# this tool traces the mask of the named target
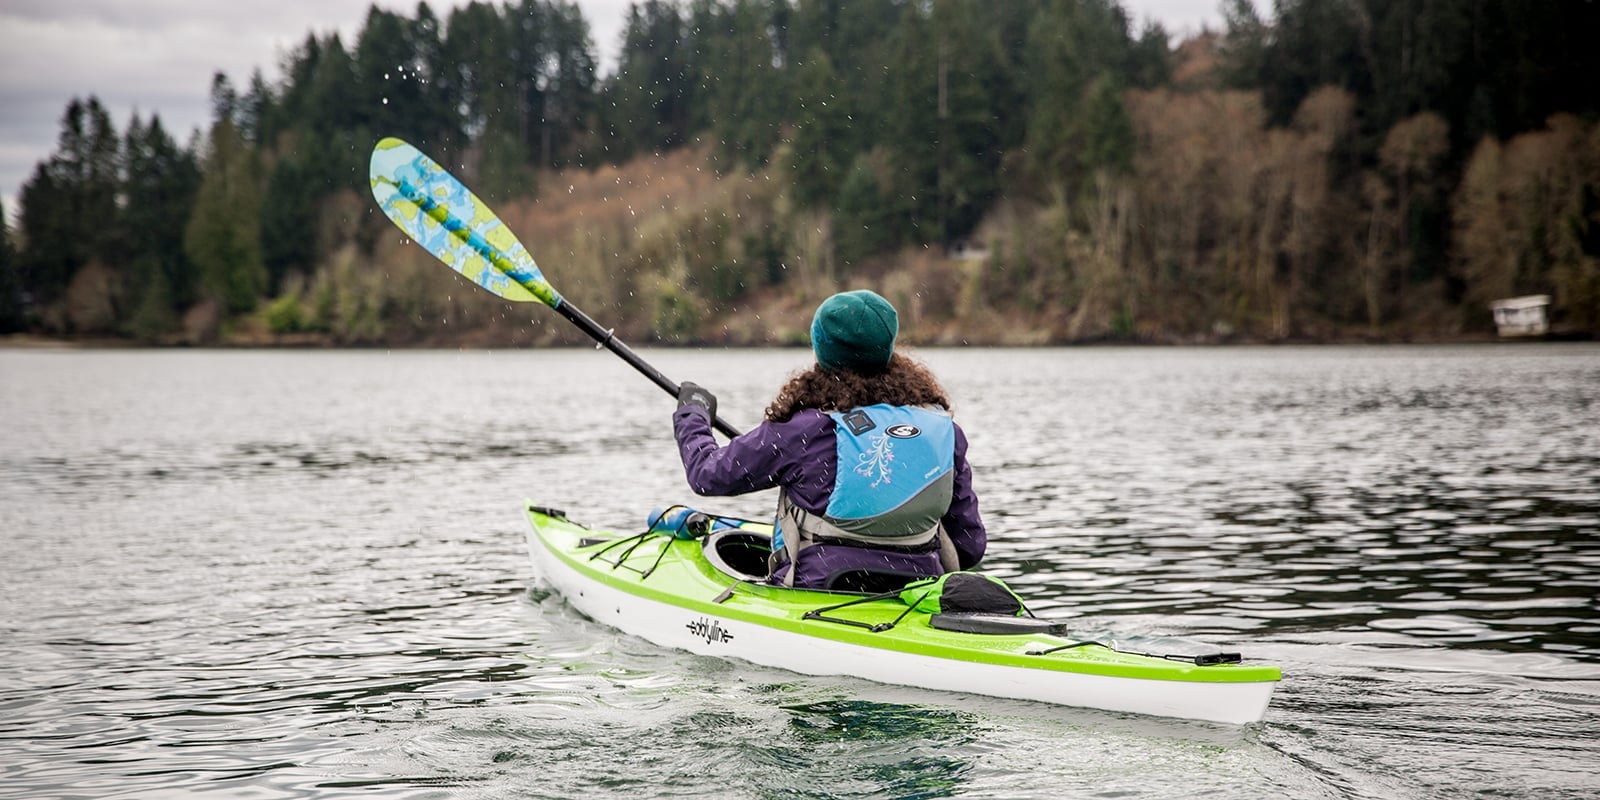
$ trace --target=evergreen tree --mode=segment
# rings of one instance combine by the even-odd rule
[[[202,292],[218,301],[228,313],[252,310],[267,288],[268,276],[262,259],[260,205],[261,190],[254,152],[247,147],[231,116],[226,116],[227,102],[216,103],[219,116],[212,126],[193,212],[185,232],[185,252],[197,267]],[[226,87],[219,82],[218,91],[225,91]]]
[[[445,25],[422,2],[412,16],[373,7],[348,52],[337,35],[309,36],[285,58],[282,83],[270,87],[257,70],[242,95],[219,73],[213,81],[214,122],[201,143],[180,148],[152,116],[119,135],[96,99],[74,100],[62,118],[60,144],[22,188],[16,228],[0,232],[0,331],[31,324],[57,330],[122,330],[159,341],[194,300],[215,296],[237,313],[295,273],[315,270],[321,248],[368,243],[382,216],[323,212],[366,196],[367,155],[375,138],[394,133],[418,143],[491,199],[529,192],[544,169],[590,165],[709,141],[720,164],[758,167],[781,148],[789,186],[742,196],[696,257],[822,263],[853,265],[903,244],[960,240],[986,218],[1019,242],[1006,261],[1047,297],[1100,292],[1099,315],[1134,285],[1164,287],[1165,302],[1199,308],[1169,313],[1205,329],[1216,308],[1235,308],[1234,324],[1279,335],[1326,322],[1400,331],[1410,317],[1443,316],[1429,292],[1472,304],[1496,290],[1552,292],[1564,320],[1591,319],[1598,224],[1592,166],[1600,54],[1587,32],[1600,26],[1600,4],[1518,0],[1274,0],[1269,18],[1250,0],[1221,0],[1228,31],[1217,47],[1227,91],[1169,86],[1174,66],[1162,26],[1147,23],[1135,38],[1119,0],[642,0],[629,11],[617,73],[600,83],[587,21],[571,0],[512,0],[454,6]],[[805,209],[835,211],[805,243],[786,244],[784,194]],[[1505,154],[1479,157],[1461,189],[1468,154],[1488,136]],[[1002,191],[1018,199],[1060,200],[1037,217],[1027,202],[994,207]],[[1178,182],[1193,201],[1141,198]],[[1207,63],[1203,41],[1183,48],[1188,70]],[[1469,246],[1480,251],[1452,275],[1443,268]],[[1043,265],[1063,262],[1092,265],[1069,275]],[[1067,330],[1100,325],[1081,313]],[[1496,163],[1518,176],[1489,180]]]
[[[452,12],[441,54],[448,67],[444,72],[449,83],[455,87],[463,149],[455,155],[464,164],[464,177],[478,194],[490,200],[526,193],[537,184],[530,144],[534,119],[530,107],[534,77],[518,73],[537,59],[537,43],[519,42],[519,28],[514,10],[504,17],[491,6],[473,3]],[[500,57],[485,57],[484,53],[497,53]]]
[[[53,302],[64,292],[73,274],[87,261],[81,239],[77,236],[78,224],[73,188],[54,160],[47,160],[36,165],[33,175],[23,185],[19,195],[19,228],[26,245],[19,255],[16,269],[21,295],[25,302],[35,309]]]
[[[238,132],[240,118],[240,98],[225,73],[218,71],[213,74],[209,98],[213,121],[228,120]],[[243,139],[243,131],[238,133]]]
[[[536,167],[548,164],[544,118],[546,98],[544,78],[548,67],[546,24],[547,8],[540,0],[523,0],[517,7],[507,4],[501,24],[507,46],[502,55],[506,61],[513,81],[511,96],[513,105],[507,133],[512,135],[514,143],[505,154],[508,165],[514,167],[521,164]],[[529,172],[530,185],[534,175]]]
[[[0,202],[0,333],[10,333],[24,330],[25,326],[22,305],[22,288],[18,260],[11,242],[10,229],[3,202]]]
[[[509,47],[505,26],[492,6],[473,3],[453,10],[449,19],[440,56],[445,65],[440,74],[455,98],[459,112],[457,119],[459,142],[462,151],[475,142],[481,146],[490,141],[514,141],[518,138],[520,122],[517,83],[508,59],[484,57],[484,53],[503,53]],[[466,177],[472,179],[478,177],[469,173]]]
[[[307,128],[313,125],[315,109],[312,90],[321,67],[323,43],[315,34],[308,34],[299,46],[287,53],[283,60],[284,77],[277,101],[263,123],[264,140],[276,143],[278,133],[294,128]]]
[[[1232,88],[1251,89],[1259,87],[1265,79],[1265,54],[1269,44],[1270,28],[1261,18],[1251,0],[1223,0],[1221,9],[1224,21],[1224,34],[1219,50],[1221,61],[1219,68],[1224,85]]]
[[[399,136],[422,146],[427,146],[435,132],[425,127],[434,117],[428,83],[426,49],[421,40],[424,35],[411,20],[373,5],[359,34],[353,57],[355,107],[353,121],[356,127],[378,134]]]
[[[1020,57],[1020,25],[1014,9],[994,8],[964,0],[940,0],[932,5],[936,124],[932,131],[937,140],[938,173],[934,187],[938,224],[933,241],[948,243],[965,237],[977,224],[999,192],[998,177],[1003,151],[1019,143],[1021,126],[1007,126],[1005,119],[1022,103],[1013,66]]]
[[[742,128],[736,135],[741,147],[755,157],[748,164],[765,164],[785,132],[786,115],[793,101],[789,69],[781,61],[782,50],[776,38],[784,19],[785,0],[751,0],[739,6],[736,30],[749,32],[754,45],[745,47],[738,57],[741,77],[748,82],[739,98]]]
[[[1323,86],[1335,86],[1348,90],[1360,100],[1371,96],[1370,72],[1365,68],[1359,49],[1362,40],[1358,26],[1362,22],[1356,11],[1355,0],[1277,0],[1272,36],[1263,56],[1262,89],[1270,121],[1277,125],[1288,125],[1306,97]]]
[[[417,7],[417,16],[409,25],[410,42],[413,52],[413,78],[418,84],[414,105],[400,109],[408,117],[419,142],[425,143],[430,149],[441,149],[451,143],[450,135],[456,128],[457,117],[456,98],[451,95],[441,73],[445,31],[440,21],[426,2],[420,2]]]
[[[267,278],[267,293],[275,295],[282,289],[286,277],[293,272],[310,275],[316,263],[316,244],[318,240],[317,213],[322,196],[306,165],[296,154],[290,153],[280,157],[272,169],[266,185],[261,207],[261,255]]]
[[[1029,105],[1026,149],[1039,185],[1058,185],[1080,191],[1096,169],[1127,170],[1129,149],[1113,143],[1127,132],[1125,115],[1109,106],[1120,105],[1120,92],[1127,82],[1125,67],[1131,63],[1126,13],[1111,0],[1053,0],[1042,7],[1035,18],[1028,44]]]
[[[850,121],[851,140],[840,151],[848,154],[845,164],[879,144],[889,142],[892,136],[884,129],[887,118],[899,101],[885,77],[895,65],[892,40],[903,14],[915,13],[908,5],[897,0],[799,0],[789,19],[787,52],[802,54],[818,51],[828,58],[841,87],[832,100]]]
[[[1502,138],[1541,128],[1548,118],[1560,111],[1581,115],[1600,112],[1600,94],[1594,90],[1594,76],[1600,73],[1600,49],[1593,46],[1593,32],[1600,29],[1600,3],[1551,3],[1538,0],[1472,0],[1465,4],[1471,11],[1460,39],[1449,48],[1460,55],[1450,70],[1456,86],[1471,86],[1469,105],[1460,112],[1466,135],[1458,140],[1468,147],[1475,145],[1479,136],[1492,135]],[[1430,19],[1444,12],[1431,10]],[[1446,117],[1455,126],[1454,113]]]
[[[842,84],[833,69],[830,57],[819,49],[813,49],[797,68],[796,93],[791,112],[795,131],[788,163],[792,190],[799,203],[809,207],[827,204],[836,196],[853,157],[850,147],[850,118]]]
[[[630,7],[618,69],[606,83],[607,111],[611,157],[620,161],[640,152],[660,152],[688,142],[692,96],[689,49],[694,45],[677,5],[663,0],[646,0]]]
[[[325,134],[332,134],[364,128],[369,118],[368,111],[364,103],[366,99],[355,59],[338,34],[333,34],[325,41],[311,85],[307,105],[310,129]]]
[[[238,102],[237,115],[240,132],[245,141],[256,147],[266,147],[272,143],[267,138],[272,113],[273,97],[259,68],[252,71],[249,87],[246,93]]]
[[[362,96],[355,63],[337,35],[333,33],[321,45],[308,89],[304,98],[301,123],[308,134],[300,147],[311,154],[311,174],[325,182],[324,191],[331,192],[340,189],[367,192],[367,165],[374,136],[364,123],[366,118],[362,108]]]
[[[108,265],[120,259],[115,237],[118,231],[118,147],[116,133],[104,108],[94,96],[85,101],[71,100],[62,118],[62,128],[55,154],[37,166],[33,177],[23,186],[18,199],[21,205],[20,228],[27,245],[19,257],[23,291],[35,302],[46,305],[59,299],[76,273],[92,259],[104,259]]]
[[[691,27],[701,45],[695,50],[697,129],[708,130],[720,153],[729,161],[754,167],[764,163],[778,139],[787,102],[782,74],[774,64],[777,52],[770,34],[775,10],[767,0],[735,0],[725,5],[703,1],[695,3]]]
[[[893,215],[894,224],[878,226],[884,245],[895,245],[912,241],[940,241],[942,234],[940,212],[940,161],[939,46],[934,37],[931,22],[918,13],[906,13],[891,37],[890,67],[883,81],[897,101],[886,109],[882,124],[884,138],[877,151],[887,156],[887,168],[877,175],[886,210]]]
[[[109,115],[97,99],[91,97],[85,109],[90,126],[83,156],[73,155],[83,180],[80,185],[82,236],[88,241],[89,257],[113,266],[121,262],[123,253],[120,239],[120,210],[118,204],[121,180],[120,141]]]
[[[1110,74],[1102,73],[1094,79],[1086,90],[1082,107],[1083,121],[1080,142],[1082,163],[1117,172],[1126,172],[1131,169],[1133,158],[1133,130],[1121,98],[1122,88]]]
[[[904,219],[893,206],[880,174],[884,169],[881,156],[862,154],[855,159],[842,185],[836,204],[837,213],[834,234],[836,256],[842,265],[852,266],[875,254],[882,252],[902,238]]]
[[[1127,68],[1130,86],[1142,89],[1153,89],[1171,83],[1172,71],[1167,32],[1159,23],[1150,22],[1145,27],[1129,52],[1130,63]]]
[[[542,75],[543,82],[539,150],[539,162],[542,166],[558,168],[582,161],[598,108],[598,60],[591,38],[588,24],[574,3],[557,3],[552,6],[543,18],[544,51],[547,59]]]
[[[123,147],[125,172],[123,184],[124,205],[121,237],[131,261],[132,324],[140,338],[151,338],[174,327],[177,310],[194,301],[196,275],[184,249],[184,220],[190,219],[200,175],[193,155],[180,149],[164,129],[158,116],[153,116],[147,126],[136,115],[125,134]]]
[[[575,149],[596,108],[593,99],[596,83],[596,59],[589,39],[588,26],[576,6],[544,0],[522,0],[518,6],[506,5],[509,57],[517,85],[518,118],[516,131],[524,161],[541,168],[561,166],[575,157]]]

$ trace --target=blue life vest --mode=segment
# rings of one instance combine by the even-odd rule
[[[953,495],[955,434],[950,415],[924,408],[878,404],[830,414],[835,423],[836,449],[836,478],[825,518],[836,527],[869,540],[923,538],[947,511]]]
[[[835,424],[836,474],[829,504],[821,515],[805,514],[781,497],[774,549],[783,549],[788,520],[796,524],[809,540],[829,538],[897,546],[918,546],[936,538],[940,518],[948,511],[953,496],[955,431],[951,417],[941,410],[880,404],[829,413]]]
[[[949,509],[954,493],[955,425],[943,409],[879,404],[830,413],[834,424],[836,443],[835,481],[827,508],[820,514],[809,513],[793,504],[786,490],[780,490],[771,567],[778,570],[781,556],[791,563],[781,585],[795,586],[795,564],[806,549],[826,541],[857,542],[865,546],[915,549],[936,545],[943,571],[959,570],[959,557],[939,522]]]

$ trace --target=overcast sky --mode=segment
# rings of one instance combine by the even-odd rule
[[[350,47],[372,1],[368,0],[3,0],[0,4],[0,195],[9,218],[15,219],[17,194],[38,163],[54,152],[62,113],[72,97],[98,96],[121,133],[136,110],[146,120],[155,112],[180,145],[188,141],[191,130],[209,123],[208,93],[213,72],[222,71],[242,90],[257,67],[272,84],[279,79],[279,59],[312,32],[338,31]],[[1194,34],[1203,26],[1220,30],[1220,0],[1121,0],[1139,29],[1146,18],[1160,20],[1171,34]],[[605,65],[613,59],[630,0],[578,0]],[[415,1],[378,0],[377,5],[414,17]],[[430,5],[440,19],[468,0],[431,0]]]

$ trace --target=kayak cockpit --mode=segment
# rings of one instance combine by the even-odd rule
[[[747,581],[763,581],[767,576],[772,537],[768,534],[736,528],[712,531],[702,541],[702,550],[708,562],[716,569],[734,578]]]
[[[742,581],[755,582],[765,581],[768,575],[772,536],[764,532],[747,528],[731,528],[713,531],[702,539],[703,553],[707,561],[716,569]],[[898,591],[910,583],[930,577],[903,572],[856,569],[842,572],[830,577],[825,587],[813,590],[833,593],[874,595]]]

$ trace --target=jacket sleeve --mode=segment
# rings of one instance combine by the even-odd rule
[[[710,423],[705,416],[689,408],[680,408],[673,417],[675,435],[688,484],[696,494],[704,496],[729,496],[767,489],[794,481],[795,464],[782,429],[767,422],[719,447],[714,437]]]
[[[958,425],[955,430],[956,442],[954,461],[955,476],[951,506],[941,521],[957,552],[962,569],[971,569],[980,562],[986,552],[987,534],[980,515],[977,498],[973,489],[971,469],[966,457],[967,441]]]

